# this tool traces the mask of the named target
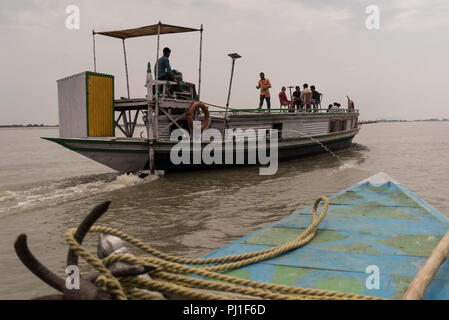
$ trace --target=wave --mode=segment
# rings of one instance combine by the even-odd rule
[[[76,199],[81,199],[90,195],[110,192],[139,184],[147,183],[155,180],[160,176],[156,175],[122,174],[121,175],[113,174],[106,174],[83,176],[44,183],[39,185],[26,188],[23,190],[12,190],[0,191],[0,213],[15,209],[26,209],[51,203],[52,205]]]
[[[343,164],[338,167],[338,171],[341,171],[347,169],[351,169],[356,167],[359,166],[360,162],[361,161],[357,161],[351,160],[353,161],[347,161],[343,162]]]
[[[370,150],[368,146],[357,143],[355,143],[353,142],[350,148],[351,150],[356,151],[370,151]]]

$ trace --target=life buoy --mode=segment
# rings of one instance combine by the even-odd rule
[[[193,118],[196,111],[200,108],[204,113],[205,117],[201,125],[201,131],[202,131],[208,127],[210,119],[210,114],[208,109],[206,105],[200,102],[195,102],[189,109],[187,117],[188,124],[191,129],[193,128],[193,123],[194,119]]]

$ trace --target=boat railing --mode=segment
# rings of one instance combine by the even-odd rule
[[[266,115],[283,115],[287,116],[308,115],[324,114],[328,115],[343,114],[359,114],[359,109],[325,109],[297,110],[289,109],[283,108],[285,109],[270,109],[272,110],[264,109],[261,110],[257,109],[232,109],[228,110],[228,117],[239,116],[250,116],[259,115],[257,116]],[[211,114],[219,116],[224,116],[226,112],[225,110],[208,110]]]

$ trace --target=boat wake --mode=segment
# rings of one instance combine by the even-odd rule
[[[112,192],[116,190],[136,185],[150,182],[158,179],[159,175],[152,175],[144,173],[128,174],[121,174],[109,173],[105,174],[83,176],[48,182],[37,185],[26,186],[21,190],[12,190],[0,191],[0,214],[16,209],[28,209],[42,206],[55,205],[69,201],[103,193]]]
[[[347,169],[351,169],[357,167],[359,165],[359,161],[348,161],[344,162],[339,166],[337,171],[342,171]]]
[[[351,145],[350,149],[354,151],[370,151],[370,150],[368,146],[353,142]]]
[[[334,169],[332,173],[335,173],[343,171],[349,169],[353,169],[359,167],[365,160],[365,158],[362,158],[358,159],[349,159],[351,160],[342,159],[342,161],[339,166],[335,169]]]

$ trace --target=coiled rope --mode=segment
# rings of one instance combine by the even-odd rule
[[[151,257],[137,257],[127,254],[113,254],[103,259],[99,259],[90,253],[74,239],[76,229],[72,228],[67,231],[65,238],[72,250],[97,270],[100,274],[95,283],[107,291],[115,299],[161,299],[147,290],[161,292],[168,295],[179,296],[192,299],[213,300],[241,299],[242,297],[280,300],[284,299],[305,300],[370,300],[379,298],[327,290],[311,289],[275,284],[252,281],[226,275],[221,272],[240,268],[279,256],[285,253],[303,246],[312,240],[316,234],[319,223],[324,219],[328,209],[328,199],[322,196],[314,201],[312,212],[312,222],[309,227],[293,240],[274,248],[253,252],[216,258],[196,259],[184,258],[168,255],[121,231],[110,227],[102,226],[92,226],[89,232],[108,234],[118,237],[151,255]],[[156,268],[149,272],[151,278],[139,277],[126,277],[116,278],[106,267],[118,261],[135,265],[150,265]],[[323,211],[317,216],[317,207],[323,201]],[[210,280],[193,277],[186,275],[196,275]],[[240,295],[238,298],[228,293]]]

